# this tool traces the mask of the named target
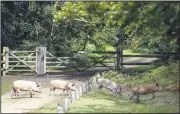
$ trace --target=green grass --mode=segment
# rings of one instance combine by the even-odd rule
[[[3,81],[2,79],[1,83],[2,81],[1,88],[1,95],[5,94],[7,92],[12,90],[12,85],[7,82],[9,81]]]
[[[155,98],[153,99],[150,98],[152,97],[151,95],[141,96],[140,98],[142,103],[141,104],[137,104],[132,102],[128,102],[128,94],[123,94],[123,97],[115,97],[109,94],[109,92],[105,90],[101,93],[96,91],[91,91],[84,95],[78,100],[74,103],[75,104],[70,105],[70,109],[69,109],[68,113],[101,113],[127,113],[166,113],[179,112],[179,102],[178,98],[179,98],[178,93],[167,92],[161,93],[155,93]],[[57,103],[50,103],[45,105],[39,109],[32,110],[31,113],[45,113],[43,112],[50,113],[56,113]]]
[[[178,98],[178,93],[174,95],[174,93],[165,93],[161,94],[159,93],[155,94],[156,96],[156,98],[151,100],[152,95],[141,96],[141,100],[142,104],[136,104],[132,102],[128,102],[127,98],[128,99],[129,98],[127,94],[124,94],[123,97],[114,97],[107,92],[100,93],[98,92],[92,91],[90,92],[89,92],[78,101],[74,104],[71,107],[69,111],[69,112],[78,113],[89,112],[93,113],[98,112],[108,113],[113,112],[113,113],[117,112],[122,113],[134,113],[132,112],[139,113],[152,113],[157,112],[155,113],[166,112],[178,112],[179,110],[178,105],[178,101],[175,100]],[[169,100],[172,100],[173,102],[168,104],[168,106],[166,102]]]
[[[103,77],[111,80],[117,83],[121,84],[130,85],[128,86],[133,86],[150,83],[159,83],[161,86],[166,87],[170,85],[178,85],[176,86],[178,89],[179,81],[179,66],[178,62],[176,63],[169,63],[165,65],[159,66],[154,65],[150,65],[146,67],[145,66],[141,66],[136,68],[132,68],[126,71],[129,74],[125,74],[128,75],[124,77],[119,75],[118,73],[113,71],[109,71],[104,73]]]
[[[136,53],[131,50],[125,49],[127,50],[123,50],[123,54],[126,55],[139,55],[141,53]]]

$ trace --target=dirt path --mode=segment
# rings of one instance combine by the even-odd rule
[[[42,93],[40,94],[38,93],[33,96],[33,98],[31,98],[30,99],[29,94],[25,96],[24,91],[22,94],[23,98],[19,98],[15,96],[14,99],[11,99],[11,92],[6,93],[6,94],[1,97],[1,112],[4,113],[23,113],[28,112],[33,109],[37,109],[42,107],[44,104],[49,103],[55,101],[56,101],[57,104],[57,101],[61,98],[60,95],[62,91],[61,90],[57,90],[55,91],[55,95],[50,96],[49,93],[49,88],[47,86],[48,83],[52,78],[53,77],[50,78],[45,77],[43,78],[39,78],[35,80],[39,82],[41,81],[41,83],[44,87],[43,86]],[[71,82],[76,82],[76,88],[77,88],[82,85],[88,80],[83,78],[81,79],[75,78],[71,78],[71,81],[70,79],[66,79],[65,76],[63,77],[59,77],[58,78],[59,79],[68,80]],[[54,77],[53,78],[54,79],[58,77]],[[30,80],[34,80],[32,79],[27,79]],[[85,78],[87,78],[86,76]],[[82,81],[79,81],[80,80]]]

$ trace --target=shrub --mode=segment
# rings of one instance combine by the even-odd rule
[[[170,63],[170,61],[168,64],[161,66],[160,66],[156,68],[152,67],[153,69],[150,70],[146,72],[137,74],[137,75],[132,76],[128,76],[124,77],[117,73],[118,72],[109,71],[104,73],[103,77],[109,79],[110,79],[115,82],[121,84],[129,85],[130,86],[134,86],[143,84],[152,83],[158,83],[164,87],[166,87],[170,85],[179,85],[179,66],[178,62],[174,63]],[[180,87],[178,86],[172,86],[175,87]]]

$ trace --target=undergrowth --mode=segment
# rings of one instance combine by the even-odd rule
[[[130,86],[134,86],[142,84],[153,83],[159,83],[162,87],[166,87],[170,85],[176,85],[176,88],[179,88],[179,62],[175,62],[177,63],[169,63],[165,65],[157,67],[151,67],[154,69],[151,69],[146,72],[134,74],[133,76],[124,76],[121,74],[116,73],[118,72],[110,71],[104,72],[103,77],[111,80],[117,83],[121,84],[125,84]]]

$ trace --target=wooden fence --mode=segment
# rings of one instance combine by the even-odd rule
[[[1,70],[1,75],[5,76],[7,74],[10,72],[33,72],[38,74],[42,74],[46,72],[46,54],[46,47],[38,47],[37,46],[36,51],[12,51],[7,47],[3,47],[3,53],[0,55],[3,57],[3,61],[1,61],[1,64],[3,64]]]
[[[3,57],[3,61],[1,61],[2,66],[1,71],[1,75],[14,74],[12,73],[20,74],[24,72],[32,73],[43,74],[47,72],[60,72],[67,71],[67,69],[69,69],[77,71],[81,71],[81,72],[93,67],[106,67],[112,70],[115,70],[119,72],[122,70],[124,65],[147,65],[151,64],[151,62],[141,63],[143,62],[138,62],[134,63],[130,62],[124,62],[123,58],[126,57],[134,57],[132,58],[138,57],[157,58],[161,58],[168,57],[173,55],[177,55],[177,53],[168,53],[160,54],[160,53],[144,55],[125,55],[123,54],[123,50],[121,48],[117,48],[117,50],[115,51],[90,51],[92,52],[86,51],[66,52],[50,51],[52,52],[48,51],[46,47],[37,47],[36,50],[24,51],[12,51],[7,47],[3,47],[3,53],[0,55]],[[79,58],[84,57],[89,61],[81,62],[84,61]],[[94,55],[98,55],[99,56],[94,56]],[[85,64],[88,63],[88,65]],[[72,63],[77,63],[75,64]]]
[[[93,85],[91,84],[93,84],[92,81],[87,81],[86,83],[81,86],[75,91],[71,91],[71,94],[69,98],[65,98],[58,102],[57,107],[57,113],[66,113],[68,110],[71,104],[75,103],[75,101],[79,99],[82,95],[86,93],[90,90],[91,90]]]

